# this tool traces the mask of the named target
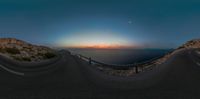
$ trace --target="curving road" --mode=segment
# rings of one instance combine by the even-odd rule
[[[46,69],[45,71],[27,73],[30,75],[32,73],[32,76],[27,76],[24,72],[24,76],[15,74],[3,68],[0,69],[0,98],[10,99],[16,98],[23,99],[69,99],[88,99],[92,98],[115,99],[200,99],[200,66],[196,63],[200,62],[200,56],[195,49],[193,50],[182,51],[173,56],[173,57],[163,64],[154,68],[153,70],[141,73],[136,75],[132,77],[120,77],[112,76],[105,74],[89,64],[75,56],[71,56],[71,55],[65,52],[61,52],[62,58],[58,61],[52,64],[50,64],[51,68]]]

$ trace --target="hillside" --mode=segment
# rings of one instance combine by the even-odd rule
[[[144,72],[146,67],[146,70],[150,70],[154,68],[154,66],[158,66],[158,65],[162,64],[172,57],[172,56],[181,51],[189,49],[200,49],[200,39],[194,39],[196,40],[191,40],[182,45],[173,51],[168,53],[162,57],[153,61],[152,61],[149,63],[148,63],[141,65],[138,66],[139,70],[144,70]],[[102,71],[103,71],[111,75],[124,76],[131,76],[135,74],[135,68],[131,68],[126,70],[119,70],[105,67],[99,66],[98,68]],[[200,50],[196,50],[196,53],[200,54]],[[142,68],[144,69],[141,69]]]
[[[200,39],[193,39],[195,40],[191,40],[187,42],[181,46],[180,45],[179,49],[186,48],[200,48]]]
[[[189,49],[200,48],[200,39],[196,39],[188,41],[187,42],[179,47],[175,50],[173,52],[169,53],[162,58],[158,59],[156,62],[156,64],[160,64],[164,62],[171,57],[171,56],[180,51],[183,50]]]
[[[29,62],[35,61],[39,61],[48,59],[52,58],[56,56],[55,51],[47,47],[35,45],[30,44],[24,41],[13,38],[0,38],[0,54],[9,58],[14,59],[20,61],[31,61]]]

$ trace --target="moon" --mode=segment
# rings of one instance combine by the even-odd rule
[[[128,24],[132,24],[132,21],[130,20],[129,19]]]

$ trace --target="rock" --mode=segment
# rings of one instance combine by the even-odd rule
[[[195,40],[191,40],[187,42],[178,48],[179,49],[184,48],[188,48],[186,49],[191,48],[200,48],[200,39],[193,39]]]

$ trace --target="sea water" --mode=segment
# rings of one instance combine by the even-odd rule
[[[69,50],[73,53],[80,54],[87,57],[91,57],[92,59],[97,61],[106,63],[111,64],[132,64],[136,62],[141,62],[160,57],[173,50],[171,49],[67,49]]]

